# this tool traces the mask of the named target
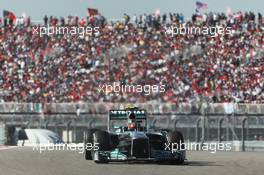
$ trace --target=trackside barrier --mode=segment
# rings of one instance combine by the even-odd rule
[[[52,113],[71,113],[72,115],[76,115],[76,110],[80,109],[82,113],[107,113],[111,109],[115,108],[116,109],[124,108],[128,104],[120,103],[47,103],[43,104],[39,103],[0,103],[0,113],[18,113],[22,114],[25,113],[32,113],[39,114],[43,113],[47,114]],[[204,105],[198,103],[192,104],[186,103],[176,104],[162,103],[151,102],[147,103],[142,103],[134,104],[146,109],[150,114],[155,113],[184,113],[188,114],[193,113],[202,113],[204,110]],[[208,113],[221,114],[233,112],[237,114],[264,114],[264,104],[245,104],[223,103],[215,103],[213,104],[209,104],[205,107]]]
[[[189,104],[190,103],[173,104],[165,103],[149,102],[147,103],[139,103],[134,105],[147,110],[149,123],[152,127],[180,130],[189,141],[201,142],[214,140],[219,142],[232,141],[236,140],[241,142],[241,150],[247,150],[249,141],[262,140],[264,131],[264,104],[245,104],[223,103],[218,103],[214,104],[198,102]],[[120,103],[49,103],[45,104],[35,103],[0,103],[0,121],[4,121],[9,126],[28,128],[46,128],[55,131],[61,136],[64,131],[65,140],[68,141],[72,132],[72,140],[76,142],[80,140],[80,136],[86,129],[93,128],[105,128],[106,121],[109,109],[123,109],[128,104]]]
[[[241,137],[242,147],[242,151],[245,151],[245,125],[247,121],[247,118],[244,118],[242,121],[242,128],[241,133],[242,131],[241,135],[242,139]]]

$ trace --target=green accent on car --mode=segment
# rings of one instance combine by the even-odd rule
[[[127,158],[127,156],[119,151],[120,150],[116,149],[115,150],[111,152],[111,159],[124,160],[128,159]]]

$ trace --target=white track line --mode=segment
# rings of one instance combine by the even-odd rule
[[[18,146],[12,146],[0,145],[0,151],[3,150],[5,150],[17,147]]]

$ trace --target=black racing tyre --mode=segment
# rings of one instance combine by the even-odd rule
[[[84,133],[84,158],[87,160],[93,160],[93,155],[92,150],[87,149],[86,147],[88,143],[92,143],[92,144],[94,143],[93,136],[93,135],[96,130],[97,129],[89,129],[85,132]]]
[[[173,132],[169,132],[168,135],[168,142],[172,144],[173,142],[173,144],[177,144],[177,148],[178,150],[182,149],[180,150],[185,150],[184,140],[182,133],[178,131],[171,131]],[[174,161],[171,162],[171,164],[178,164],[176,165],[182,164],[184,163],[184,159],[181,158],[181,159]]]
[[[173,132],[169,132],[168,135],[168,142],[171,143],[177,143],[178,147],[178,149],[184,149],[184,144],[181,143],[184,143],[184,139],[182,133],[178,131],[171,131]]]
[[[94,142],[97,143],[98,143],[99,149],[99,151],[110,151],[111,149],[110,141],[110,137],[109,133],[105,131],[98,130],[94,132]]]
[[[94,154],[96,153],[98,154],[98,158],[99,159],[95,160],[94,159],[95,163],[107,163],[109,162],[107,158],[108,157],[106,157],[99,152],[102,151],[111,151],[110,137],[109,133],[105,131],[104,131],[99,130],[95,131],[93,135],[93,139],[94,143],[97,143],[99,148],[99,149],[94,152]]]

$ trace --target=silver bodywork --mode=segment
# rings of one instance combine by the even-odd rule
[[[119,161],[151,161],[162,162],[169,161],[180,162],[185,160],[185,150],[165,150],[164,146],[168,141],[168,137],[164,132],[150,131],[147,124],[147,113],[145,110],[133,109],[126,110],[109,110],[108,127],[108,131],[109,135],[118,138],[118,145],[114,146],[111,151],[95,151],[94,160],[98,162]],[[127,124],[130,120],[134,120],[136,124],[136,128],[131,131],[126,128]],[[131,117],[130,114],[132,114],[137,117]]]
[[[174,161],[185,160],[186,158],[186,151],[184,150],[154,150],[152,149],[149,153],[148,157],[144,158],[139,158],[135,156],[133,156],[133,147],[134,140],[147,140],[149,145],[149,139],[146,132],[142,132],[134,131],[133,132],[129,132],[119,133],[119,135],[129,135],[131,140],[131,150],[130,148],[131,153],[130,153],[132,156],[128,156],[121,151],[117,148],[111,151],[97,151],[95,156],[95,160],[105,159],[108,161],[118,162],[123,161],[148,161],[159,162]],[[155,132],[151,133],[147,133],[149,134],[153,134],[157,135],[162,136],[162,133],[158,132]]]

